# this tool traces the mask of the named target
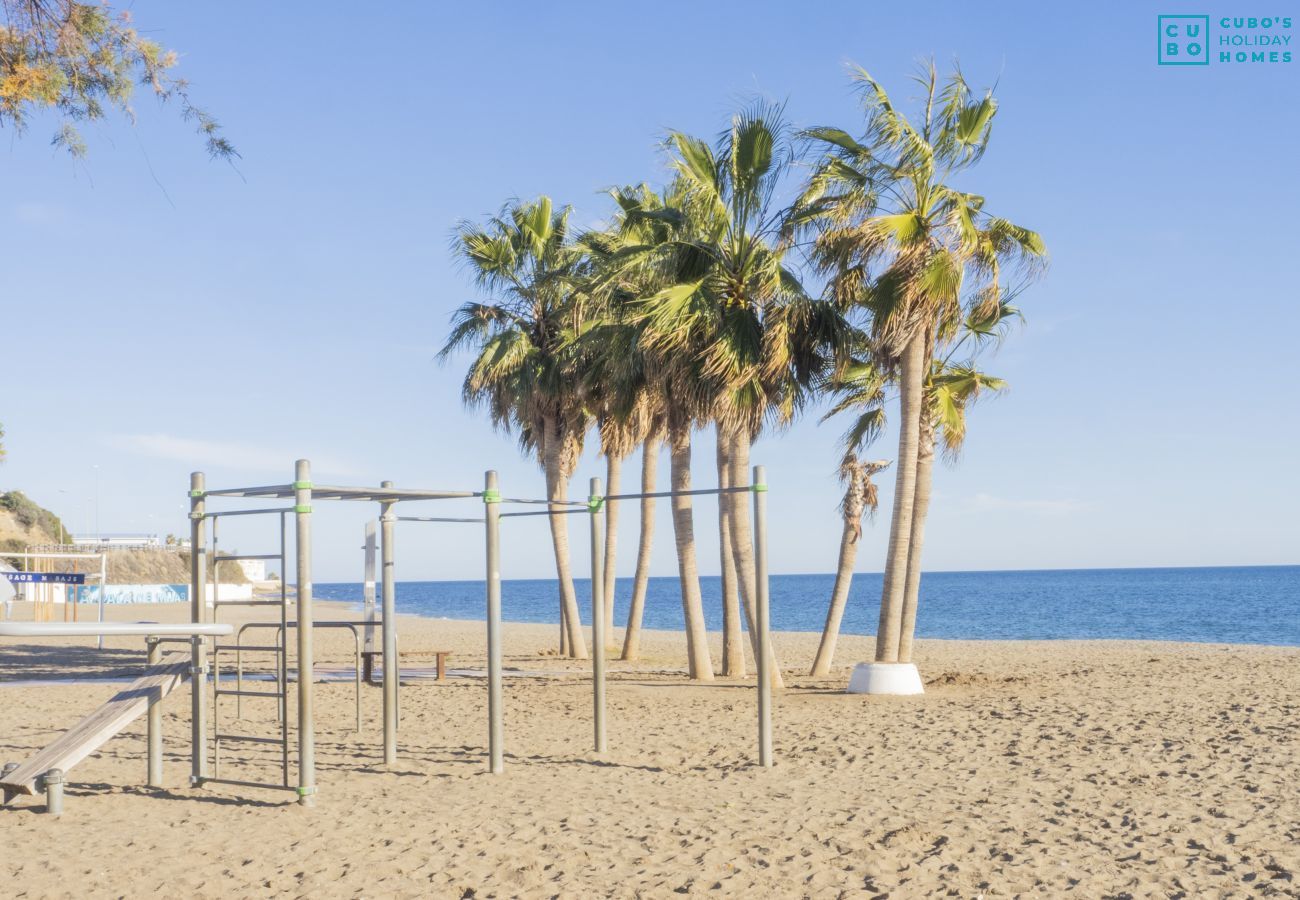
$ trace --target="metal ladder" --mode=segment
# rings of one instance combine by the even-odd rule
[[[218,621],[221,607],[275,606],[279,608],[280,619],[274,644],[248,645],[240,643],[214,643],[212,655],[213,685],[212,713],[213,731],[212,743],[213,776],[204,780],[215,783],[283,790],[296,789],[290,779],[289,742],[287,638],[291,624],[288,613],[286,517],[294,512],[292,507],[205,513],[212,520],[213,598],[213,621]],[[228,515],[278,514],[280,531],[279,552],[272,554],[219,554],[218,520]],[[272,600],[220,600],[220,562],[241,560],[280,561],[280,597]],[[281,751],[281,780],[280,784],[221,778],[221,749],[223,743],[279,744]],[[275,660],[275,691],[249,690],[242,687],[230,688],[221,686],[221,652],[235,652],[240,654],[242,676],[242,652],[273,654]],[[274,699],[280,730],[279,737],[256,736],[221,730],[221,697],[234,697],[236,701],[235,721],[242,719],[242,699]]]

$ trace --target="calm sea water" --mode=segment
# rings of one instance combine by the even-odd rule
[[[917,630],[922,637],[978,639],[1109,638],[1300,645],[1300,566],[1262,567],[1062,570],[987,572],[938,572],[923,575]],[[776,630],[820,631],[833,583],[833,575],[782,575],[771,577],[771,622]],[[479,619],[484,617],[484,583],[470,582],[402,582],[397,585],[398,611],[436,618]],[[504,580],[501,601],[506,621],[558,623],[556,583],[551,580]],[[875,631],[882,575],[856,575],[841,632],[870,635]],[[643,621],[646,628],[682,630],[684,622],[676,578],[651,578]],[[720,579],[706,576],[702,583],[709,629],[721,629]],[[323,599],[360,600],[361,584],[316,584],[316,596]],[[615,624],[625,624],[632,585],[631,579],[619,579],[615,607]],[[576,584],[586,623],[589,611],[589,582]]]

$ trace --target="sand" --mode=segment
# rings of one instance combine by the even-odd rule
[[[590,692],[580,666],[552,658],[556,627],[511,624],[505,628],[506,666],[553,675],[505,680],[507,774],[485,775],[485,682],[468,677],[402,688],[401,762],[389,772],[380,765],[380,690],[365,689],[363,730],[354,734],[351,683],[317,686],[319,806],[302,810],[277,793],[231,788],[188,789],[188,691],[166,700],[166,791],[146,790],[142,719],[71,772],[63,818],[44,816],[42,798],[25,798],[0,812],[0,892],[7,896],[669,897],[1004,896],[1155,897],[1300,896],[1300,649],[1141,642],[920,642],[917,656],[928,690],[920,698],[870,698],[842,694],[849,664],[870,655],[866,638],[842,638],[837,669],[825,680],[804,677],[817,636],[784,633],[773,636],[791,685],[775,702],[775,768],[755,768],[755,696],[751,683],[686,684],[681,633],[647,632],[640,663],[611,663],[609,754],[591,754]],[[0,687],[0,760],[21,760],[117,690],[116,685]],[[141,660],[139,639],[121,639],[100,655],[86,639],[70,650],[50,641],[0,644],[0,677],[130,674]],[[433,649],[454,650],[453,667],[482,665],[482,624],[403,618],[403,662],[424,665]],[[270,748],[225,752],[226,776],[273,777]],[[317,640],[322,661],[348,662],[350,638],[322,631]],[[254,701],[242,729],[272,731],[270,703]],[[180,618],[182,608],[114,609],[121,619]],[[321,603],[319,617],[345,615]]]

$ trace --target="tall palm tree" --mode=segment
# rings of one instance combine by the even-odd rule
[[[787,422],[798,412],[813,382],[834,351],[841,322],[832,305],[809,298],[787,261],[787,210],[776,202],[794,157],[780,108],[758,104],[737,114],[716,146],[677,131],[668,135],[675,168],[695,226],[685,240],[695,260],[704,266],[693,278],[680,280],[671,299],[652,320],[649,333],[671,346],[694,348],[707,395],[708,415],[717,425],[720,484],[737,486],[749,484],[749,447],[765,422]],[[731,545],[737,587],[749,624],[751,643],[757,653],[754,611],[756,588],[749,504],[740,494],[723,494],[720,532]],[[773,684],[783,683],[774,654],[770,661]]]
[[[443,360],[459,348],[472,348],[476,355],[461,388],[466,405],[484,407],[497,427],[517,432],[522,447],[537,456],[545,474],[547,494],[553,513],[549,518],[560,593],[563,634],[562,648],[575,658],[587,658],[571,571],[566,507],[568,484],[579,456],[587,422],[566,351],[577,316],[574,306],[574,287],[585,265],[585,254],[569,239],[569,207],[554,211],[551,199],[544,196],[535,201],[511,203],[483,226],[463,221],[457,228],[455,248],[489,301],[464,303],[454,315],[452,332],[439,355]]]
[[[1036,233],[985,212],[983,197],[953,188],[950,179],[977,163],[986,150],[997,105],[990,91],[976,98],[958,70],[941,87],[933,64],[917,76],[926,94],[917,122],[897,109],[882,86],[862,69],[855,70],[867,119],[864,134],[856,139],[840,128],[812,128],[804,135],[824,152],[793,217],[798,224],[816,223],[813,258],[831,277],[832,290],[840,304],[867,308],[878,365],[898,378],[900,416],[895,491],[875,653],[879,663],[899,660],[907,573],[916,507],[924,385],[943,322],[957,321],[963,295],[979,306],[1001,302],[1001,269],[1045,256],[1042,240]]]
[[[588,233],[582,239],[593,261],[588,287],[591,300],[587,323],[576,346],[585,362],[581,366],[585,392],[601,412],[602,440],[608,431],[608,445],[614,453],[627,453],[636,442],[641,444],[641,494],[654,493],[659,454],[667,428],[666,392],[668,367],[642,344],[646,304],[675,279],[680,260],[650,251],[663,245],[681,224],[680,215],[668,211],[666,200],[645,184],[610,190],[618,211],[609,229]],[[650,575],[650,555],[654,540],[655,498],[641,498],[641,530],[621,659],[637,659],[641,649],[641,627]],[[616,535],[615,501],[610,501],[611,527],[606,534],[606,607],[612,613]],[[712,664],[698,655],[694,631],[688,627],[688,656],[693,671],[712,673]],[[682,586],[682,602],[687,610],[699,596],[698,575],[693,588],[687,575]],[[681,573],[692,571],[693,562],[678,555]],[[611,494],[620,477],[610,468]],[[675,515],[675,532],[681,532],[680,515]]]

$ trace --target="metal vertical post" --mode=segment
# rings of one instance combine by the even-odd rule
[[[490,470],[485,473],[484,501],[486,580],[489,740],[489,772],[500,775],[504,770],[503,753],[502,666],[501,637],[500,546],[499,534],[500,496],[497,471]]]
[[[162,729],[161,706],[161,688],[154,688],[150,693],[148,700],[147,725],[147,786],[156,789],[162,787]],[[147,661],[150,667],[156,666],[160,661],[160,642],[155,636],[147,639],[148,656]]]
[[[191,620],[194,625],[206,622],[206,551],[205,478],[202,472],[191,473],[190,488],[191,516],[191,573],[190,592]],[[191,685],[191,786],[200,786],[207,775],[207,751],[205,699],[206,663],[204,638],[196,635],[192,639],[190,675]],[[101,592],[105,588],[101,581]]]
[[[313,634],[311,536],[312,488],[310,464],[308,460],[297,460],[294,479],[296,532],[297,631],[298,725],[299,758],[297,800],[302,807],[315,806],[315,751],[312,694],[314,677],[313,664]]]
[[[605,607],[603,593],[603,508],[602,483],[600,477],[590,479],[588,504],[589,508],[591,552],[592,651],[594,745],[596,753],[604,753],[607,749],[607,738],[605,716],[605,655],[606,639]]]
[[[754,519],[753,535],[756,577],[756,625],[758,632],[757,686],[758,694],[758,729],[759,765],[765,767],[772,767],[771,702],[771,655],[769,621],[769,601],[766,504],[767,485],[764,466],[754,466],[752,480]]]
[[[375,580],[376,544],[376,533],[377,523],[373,519],[365,524],[363,597],[364,629],[364,681],[369,684],[373,677],[375,614],[376,585]]]
[[[98,617],[98,621],[102,623],[104,619],[105,603],[106,599],[107,585],[106,568],[107,570],[106,555],[100,554],[100,583]],[[98,649],[103,650],[104,637],[101,635],[98,640]]]
[[[381,556],[381,578],[383,666],[383,737],[385,765],[394,765],[397,761],[398,701],[400,674],[398,665],[397,626],[395,607],[395,515],[393,502],[382,502],[380,506]],[[393,488],[393,481],[383,481],[380,488]]]

